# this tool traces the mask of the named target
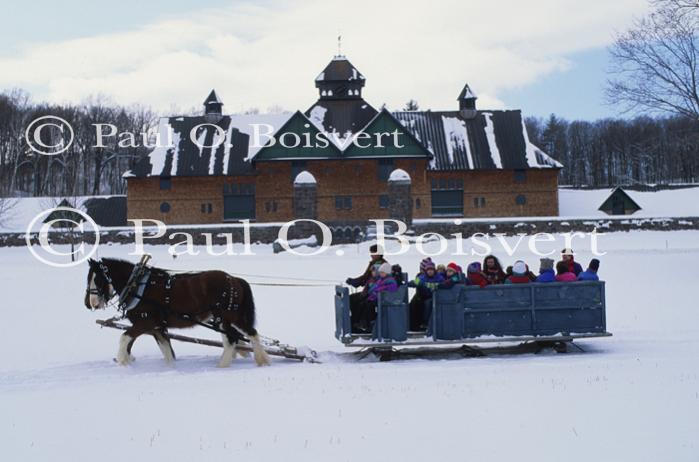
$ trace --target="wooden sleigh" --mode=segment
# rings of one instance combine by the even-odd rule
[[[490,352],[540,351],[544,348],[552,348],[563,353],[576,340],[611,336],[606,327],[605,282],[580,281],[563,283],[537,283],[487,286],[483,287],[460,285],[435,292],[432,299],[432,308],[428,326],[425,331],[409,331],[409,315],[408,286],[402,286],[394,293],[381,293],[378,300],[377,317],[370,334],[353,333],[350,316],[349,289],[340,285],[335,287],[335,337],[348,347],[362,348],[362,354],[374,353],[382,359],[440,354],[450,350],[443,348],[435,353],[433,349],[448,346],[454,352],[469,356],[481,356],[488,353],[486,347],[503,344],[518,344],[517,348],[496,346]]]

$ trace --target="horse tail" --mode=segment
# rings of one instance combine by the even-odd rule
[[[239,278],[243,293],[243,298],[241,307],[243,311],[246,324],[245,328],[250,330],[250,335],[256,335],[255,325],[256,321],[256,317],[254,299],[250,284],[246,280]]]

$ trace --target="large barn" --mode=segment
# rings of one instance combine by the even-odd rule
[[[128,218],[157,218],[169,224],[216,223],[246,219],[259,222],[283,222],[298,218],[313,218],[328,223],[361,223],[374,218],[418,219],[456,217],[558,216],[558,174],[562,165],[529,142],[520,110],[478,110],[476,96],[466,84],[453,110],[392,112],[374,107],[361,97],[367,79],[343,56],[335,56],[314,81],[320,98],[304,112],[268,115],[223,115],[223,103],[213,90],[205,101],[202,116],[162,118],[158,129],[162,141],[170,135],[172,143],[154,149],[125,174],[128,184]]]

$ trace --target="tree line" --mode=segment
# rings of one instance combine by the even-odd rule
[[[526,117],[526,125],[529,137],[532,142],[564,165],[559,180],[560,184],[576,186],[606,187],[633,184],[699,183],[699,121],[683,116],[651,117],[645,116],[628,119],[612,118],[593,121],[571,121],[552,115],[547,119]]]
[[[97,132],[93,124],[112,124],[118,127],[119,132],[152,133],[157,126],[158,116],[152,109],[141,106],[123,107],[100,98],[92,98],[80,105],[33,103],[27,91],[13,90],[0,94],[0,197],[43,196],[69,196],[115,194],[124,194],[126,186],[121,174],[134,166],[135,162],[150,150],[139,138],[136,143],[119,143],[121,139],[117,136],[103,137],[103,143],[97,143]],[[74,133],[74,141],[64,152],[54,155],[37,154],[27,141],[26,131],[32,121],[47,115],[60,117],[69,123]],[[50,130],[41,130],[41,141],[47,145],[54,145],[56,140],[42,139],[52,134]]]
[[[116,136],[104,138],[104,147],[97,147],[95,123],[112,123],[122,132],[154,134],[160,116],[149,108],[140,106],[124,107],[94,98],[80,105],[33,104],[27,92],[14,90],[0,94],[0,197],[43,196],[69,196],[115,194],[126,194],[126,182],[121,176],[151,149],[138,138],[135,146],[124,146]],[[593,121],[569,121],[552,114],[548,119],[530,117],[526,119],[528,134],[531,141],[564,165],[559,183],[576,186],[604,187],[641,183],[699,183],[699,120],[681,115],[660,117],[612,118]],[[44,115],[58,116],[69,122],[73,128],[75,139],[67,151],[53,156],[39,155],[32,151],[26,140],[25,131],[30,122]]]
[[[634,118],[611,118],[592,121],[571,121],[552,115],[548,119],[528,118],[526,124],[530,140],[563,164],[559,183],[576,186],[604,187],[641,183],[699,183],[699,3],[695,0],[650,0],[651,12],[633,23],[629,29],[617,35],[609,50],[611,64],[607,86],[607,100],[628,115],[645,114]],[[154,134],[159,116],[148,107],[137,106],[126,107],[95,97],[77,105],[33,103],[28,93],[21,90],[0,93],[0,197],[37,196],[69,196],[125,193],[126,185],[122,175],[152,149],[145,142],[121,144],[119,137],[110,137],[99,147],[94,124],[113,124],[121,132]],[[30,122],[44,115],[60,116],[74,128],[74,143],[62,153],[50,156],[36,154],[27,143],[25,131]],[[418,101],[410,100],[403,110],[419,110]],[[193,108],[186,116],[198,112]]]

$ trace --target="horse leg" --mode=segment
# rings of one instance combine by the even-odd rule
[[[262,344],[259,338],[258,332],[254,328],[250,328],[245,330],[252,345],[255,362],[259,366],[269,365],[270,361],[269,357]]]
[[[134,338],[128,343],[127,348],[127,352],[130,363],[131,362],[135,361],[135,357],[131,354],[132,348],[134,344],[136,339]]]
[[[240,337],[239,333],[231,326],[229,325],[222,324],[221,327],[223,331],[222,336],[223,352],[219,362],[218,367],[223,368],[229,367],[235,357],[236,351],[236,346]]]
[[[129,329],[120,336],[119,345],[118,351],[116,357],[116,362],[120,365],[125,366],[134,360],[133,356],[130,353],[131,348],[136,339],[140,334],[136,334]]]
[[[166,363],[171,363],[176,359],[175,354],[173,349],[169,338],[165,335],[166,333],[165,331],[157,329],[152,334],[156,342],[162,353]]]
[[[131,354],[132,347],[137,338],[144,333],[154,330],[154,325],[149,322],[147,323],[139,323],[133,319],[129,318],[132,323],[132,327],[128,328],[120,337],[119,343],[119,347],[116,358],[116,362],[121,365],[127,365],[135,359]]]

